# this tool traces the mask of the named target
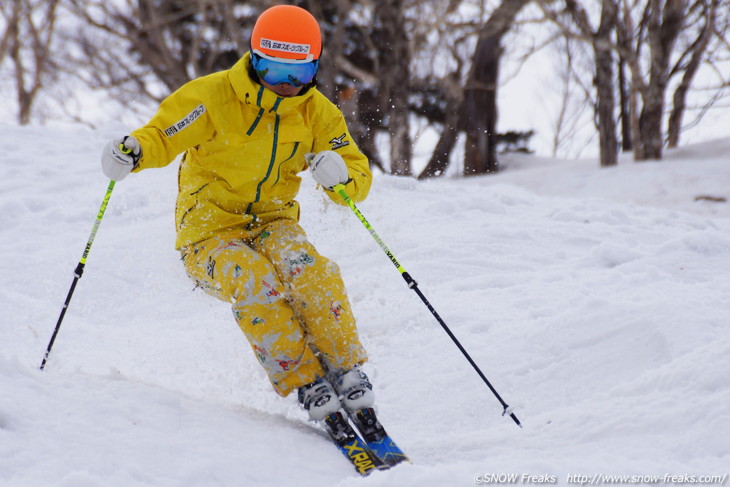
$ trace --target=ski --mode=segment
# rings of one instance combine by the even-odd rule
[[[373,452],[384,465],[382,468],[388,468],[403,462],[410,462],[409,458],[404,453],[386,431],[376,416],[373,408],[366,408],[353,413],[349,413],[350,420],[352,421],[360,432],[368,449]]]
[[[326,429],[330,436],[342,453],[350,462],[358,473],[364,476],[369,475],[372,471],[389,467],[368,447],[366,442],[360,436],[350,424],[347,419],[342,413],[338,411],[325,418],[324,423]]]

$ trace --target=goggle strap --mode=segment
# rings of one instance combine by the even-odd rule
[[[305,59],[300,60],[296,60],[281,58],[279,58],[265,54],[257,49],[252,49],[252,53],[256,54],[262,58],[272,61],[287,64],[305,64],[314,61],[314,57],[313,54],[309,54]]]

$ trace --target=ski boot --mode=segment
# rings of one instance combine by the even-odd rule
[[[336,391],[340,398],[342,404],[349,413],[354,413],[360,410],[373,407],[375,399],[373,387],[365,373],[361,370],[359,366],[355,366],[347,371],[336,374],[333,383]]]
[[[315,421],[320,421],[340,410],[341,404],[335,390],[327,379],[321,378],[298,389],[298,399],[300,403],[308,412],[310,420]]]

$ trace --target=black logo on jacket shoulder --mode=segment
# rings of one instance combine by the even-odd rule
[[[351,142],[344,140],[347,134],[345,133],[340,136],[336,137],[329,141],[332,145],[332,150],[334,150],[347,146]]]
[[[171,137],[189,126],[197,119],[206,112],[206,107],[201,103],[182,119],[164,130],[165,134],[169,137]]]

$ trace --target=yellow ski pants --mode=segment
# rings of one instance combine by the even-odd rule
[[[367,360],[367,355],[359,339],[352,310],[339,269],[335,263],[320,255],[308,240],[304,231],[295,220],[279,219],[254,230],[223,234],[186,247],[182,251],[182,258],[189,277],[210,294],[231,304],[234,316],[277,392],[283,396],[325,375],[317,353],[333,368],[346,370]]]

